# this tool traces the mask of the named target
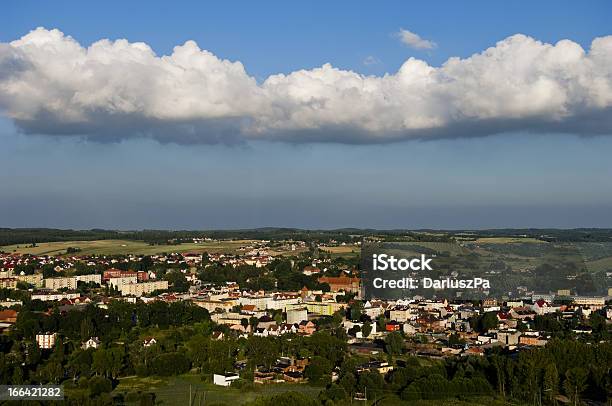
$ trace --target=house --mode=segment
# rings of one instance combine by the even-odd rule
[[[256,306],[252,304],[248,304],[250,305],[243,305],[241,309],[241,313],[244,314],[251,315],[255,315],[256,311]]]
[[[400,329],[401,325],[397,322],[395,321],[391,321],[385,325],[385,330],[391,332],[396,331],[400,331]]]
[[[308,335],[306,336],[312,335],[315,331],[316,333],[316,328],[315,324],[311,321],[303,321],[299,323],[298,328],[298,333],[304,335]]]
[[[402,327],[404,334],[409,335],[415,335],[417,332],[417,328],[411,324],[409,323],[404,323]]]
[[[101,343],[98,337],[92,337],[86,341],[82,344],[82,348],[86,350],[91,348],[95,349],[99,348],[99,347]]]
[[[528,319],[532,319],[536,316],[536,312],[526,307],[515,307],[517,308],[512,308],[509,313],[510,317],[520,320]]]
[[[6,310],[4,310],[0,311],[0,323],[8,323],[12,324],[16,322],[18,314],[18,312],[14,310],[10,309]]]
[[[318,274],[322,271],[318,268],[313,266],[305,266],[303,270],[303,274],[309,276],[314,274]]]
[[[484,356],[484,349],[480,347],[468,347],[462,354],[462,356]]]
[[[397,306],[390,310],[389,315],[389,319],[392,320],[402,323],[403,323],[411,319],[412,317],[411,309],[407,306]]]
[[[361,281],[360,278],[354,277],[341,276],[339,277],[322,277],[318,278],[318,283],[327,283],[330,287],[331,292],[338,292],[343,291],[349,293],[355,293],[359,294],[360,292]]]
[[[234,373],[226,373],[224,374],[214,374],[213,377],[213,382],[215,385],[227,387],[231,385],[232,382],[240,378],[239,377],[238,375]]]
[[[513,329],[509,329],[507,330],[499,330],[496,334],[497,341],[501,343],[505,346],[513,346],[518,345],[521,334],[521,332]]]
[[[485,298],[482,302],[482,307],[485,308],[497,307],[498,305],[497,300],[493,298]]]
[[[214,340],[223,340],[225,336],[223,332],[221,331],[215,331],[214,333],[213,331],[212,338]]]
[[[145,347],[149,347],[153,345],[157,344],[157,340],[153,337],[145,337],[143,340],[143,346]]]
[[[267,315],[263,315],[265,316],[260,317],[258,321],[257,327],[260,328],[268,328],[273,325],[277,325],[276,321],[269,316]]]
[[[377,372],[384,375],[393,370],[393,366],[387,362],[381,361],[371,361],[361,365],[356,368],[357,373],[368,372]]]
[[[522,336],[519,338],[519,342],[521,345],[532,346],[542,346],[546,345],[547,341],[547,340],[540,339],[539,337],[526,336]]]
[[[541,315],[545,314],[550,312],[550,305],[546,300],[542,299],[538,299],[531,308],[536,314]]]

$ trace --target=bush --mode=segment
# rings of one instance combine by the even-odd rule
[[[150,372],[155,375],[162,376],[168,376],[177,375],[188,372],[190,369],[190,361],[184,354],[176,352],[160,354],[151,361]]]
[[[103,377],[97,376],[93,376],[89,381],[89,390],[90,396],[95,397],[103,393],[110,393],[112,390],[112,382],[108,379]]]

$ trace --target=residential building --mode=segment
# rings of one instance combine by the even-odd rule
[[[73,293],[67,292],[40,291],[32,293],[31,300],[52,301],[58,301],[64,299],[75,299],[80,297],[80,293],[74,292]]]
[[[290,324],[298,324],[303,321],[307,321],[308,319],[308,313],[306,308],[302,308],[300,309],[296,309],[288,310],[286,314],[287,316],[287,323]]]
[[[122,285],[119,289],[123,297],[124,296],[134,296],[139,297],[143,295],[151,293],[158,290],[168,290],[168,281],[161,280],[159,281],[154,281],[138,283],[126,284]]]
[[[77,281],[75,277],[59,277],[55,278],[48,278],[44,279],[44,285],[46,289],[54,290],[67,289],[71,290],[76,289],[77,285]]]
[[[79,275],[75,276],[77,282],[92,283],[92,282],[101,285],[102,283],[102,275],[100,274],[90,274],[86,275]]]
[[[339,292],[341,291],[349,293],[354,293],[359,294],[360,292],[361,281],[360,278],[354,277],[341,276],[339,277],[322,277],[318,278],[318,283],[326,283],[329,285],[332,292]]]
[[[227,387],[231,385],[231,383],[239,378],[238,374],[232,373],[227,373],[225,374],[214,374],[213,377],[213,382],[215,385]]]
[[[86,350],[91,348],[93,349],[97,349],[101,344],[100,339],[99,341],[98,337],[92,337],[86,341],[82,344],[82,348]]]
[[[9,277],[11,278],[0,278],[0,288],[7,289],[16,289],[17,287],[18,279],[13,277]]]
[[[24,275],[20,275],[16,277],[18,281],[26,283],[32,285],[36,288],[41,288],[43,285],[43,275],[40,273],[34,273],[36,274]]]
[[[129,284],[135,284],[138,282],[136,274],[129,276],[124,276],[112,277],[108,279],[108,284],[112,287],[116,289],[121,291],[122,286]]]
[[[35,339],[37,344],[39,348],[44,349],[50,349],[54,348],[57,336],[57,333],[51,333],[47,332],[47,333],[36,334]]]

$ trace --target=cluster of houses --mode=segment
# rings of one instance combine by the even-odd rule
[[[356,304],[356,298],[347,302],[347,292],[361,297],[361,279],[351,272],[329,277],[321,261],[315,260],[302,271],[304,275],[316,276],[319,283],[329,285],[329,291],[312,290],[305,287],[295,292],[242,290],[237,283],[229,281],[219,285],[201,283],[187,268],[199,266],[205,258],[199,252],[150,256],[155,263],[185,264],[182,270],[191,286],[186,293],[160,293],[169,289],[167,281],[158,279],[154,272],[119,270],[117,262],[136,260],[138,256],[123,258],[87,257],[87,264],[105,270],[88,274],[45,278],[40,272],[28,273],[15,271],[25,265],[41,266],[51,264],[60,272],[74,266],[74,259],[43,256],[21,256],[13,254],[0,254],[0,288],[16,289],[19,282],[31,286],[32,298],[44,301],[59,301],[60,312],[92,303],[105,307],[112,298],[133,301],[188,301],[209,311],[214,322],[228,326],[231,335],[268,337],[288,334],[311,335],[317,331],[317,318],[336,316]],[[376,343],[390,333],[399,332],[408,337],[419,335],[426,340],[409,348],[414,354],[435,357],[462,355],[483,355],[487,349],[498,346],[512,350],[545,345],[550,338],[547,333],[529,329],[529,324],[538,316],[554,313],[556,317],[586,321],[594,311],[604,311],[608,322],[612,322],[612,308],[607,305],[608,297],[572,296],[561,304],[553,294],[533,295],[521,299],[500,301],[490,298],[476,304],[459,300],[414,298],[403,300],[366,300],[360,308],[362,317],[341,317],[340,322],[347,334],[352,349],[360,353],[375,354],[381,350]],[[307,360],[281,358],[272,368],[256,370],[254,380],[258,383],[302,381]],[[245,247],[241,255],[209,254],[207,260],[234,266],[245,264],[260,267],[267,265],[273,257],[261,246]],[[4,299],[0,304],[0,333],[17,321],[19,300]],[[358,371],[376,371],[384,375],[394,367],[383,361],[372,361],[358,367]],[[82,295],[76,290],[81,283],[108,287],[108,295]],[[41,349],[53,348],[58,335],[53,332],[42,332],[36,335],[36,342]],[[484,331],[474,331],[473,321],[486,313],[495,314],[495,322]],[[229,386],[238,376],[233,373],[215,375],[214,384]],[[100,342],[95,336],[82,343],[84,349],[99,348]],[[574,334],[590,334],[588,323],[578,323]],[[148,337],[143,342],[144,346],[155,345],[155,337]],[[225,339],[225,332],[214,333],[214,339]],[[568,298],[570,292],[557,292],[560,297]]]

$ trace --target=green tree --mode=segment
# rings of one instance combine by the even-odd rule
[[[393,355],[399,355],[402,353],[404,346],[404,340],[400,332],[390,332],[385,338],[385,350],[388,354]]]
[[[576,367],[568,370],[565,375],[564,389],[566,394],[569,398],[573,400],[574,404],[577,404],[583,391],[587,388],[587,382],[588,374],[586,370],[580,367]]]
[[[368,337],[371,333],[372,331],[372,327],[370,323],[369,322],[365,322],[362,327],[361,331],[364,338]]]
[[[325,385],[330,381],[331,377],[331,372],[333,368],[333,364],[327,359],[319,356],[316,356],[311,359],[309,363],[304,370],[304,374],[306,378],[308,378],[309,382],[315,385]]]
[[[558,392],[559,378],[557,369],[555,364],[556,363],[552,362],[547,364],[544,370],[543,385],[543,389],[544,395],[548,401],[552,401],[554,397]]]

